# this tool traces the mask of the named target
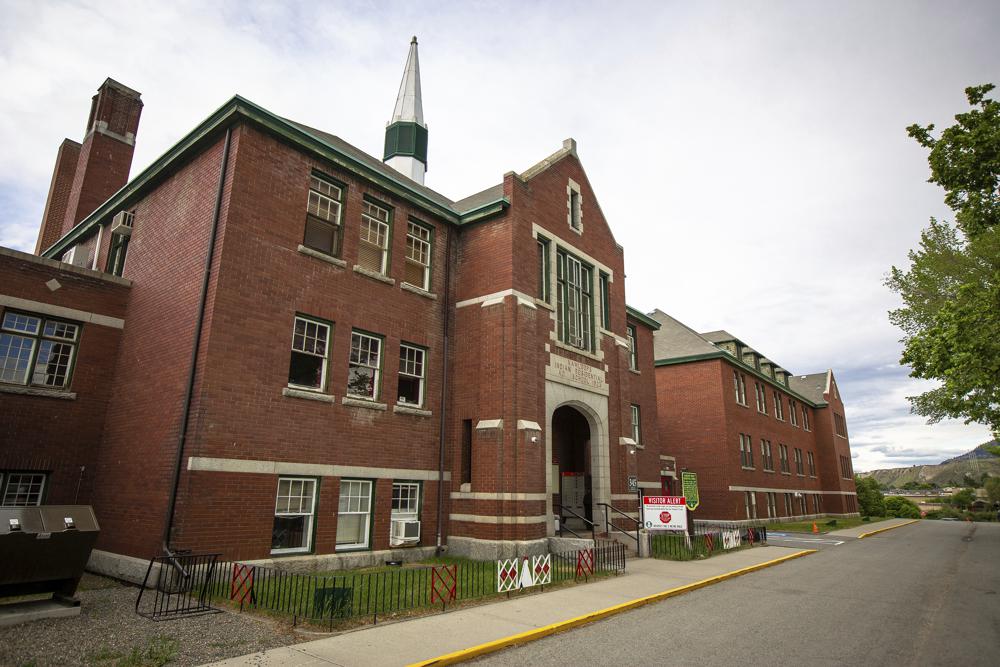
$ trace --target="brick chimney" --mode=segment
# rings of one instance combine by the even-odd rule
[[[93,99],[82,145],[66,139],[59,150],[35,252],[42,252],[74,227],[77,223],[95,210],[113,194],[127,183],[134,151],[135,139],[142,107],[139,93],[109,78],[100,87]]]

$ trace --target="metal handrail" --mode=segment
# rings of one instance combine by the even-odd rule
[[[639,537],[639,531],[641,527],[641,522],[623,511],[607,503],[597,503],[598,506],[602,506],[613,511],[636,524],[635,534],[625,531],[611,523],[607,511],[605,511],[605,532],[609,535],[614,530],[622,533],[635,541],[637,548],[640,542]]]
[[[553,507],[560,509],[560,518],[564,513],[568,513],[584,522],[586,524],[590,526],[592,537],[596,546],[596,525],[594,521],[586,519],[572,510],[557,503],[553,503]],[[566,527],[563,521],[560,521],[560,537],[564,530],[572,534],[579,539],[586,539],[570,528]]]

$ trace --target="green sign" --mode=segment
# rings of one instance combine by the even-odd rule
[[[682,491],[686,501],[686,505],[689,510],[696,510],[700,503],[698,491],[697,474],[692,472],[682,472],[681,477]]]

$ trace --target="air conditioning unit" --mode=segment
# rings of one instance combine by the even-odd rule
[[[111,225],[111,233],[126,236],[130,236],[133,227],[134,215],[132,212],[125,211],[121,211],[113,217]]]
[[[419,520],[402,519],[392,519],[392,537],[394,541],[398,543],[413,542],[419,541],[420,537],[421,523]]]

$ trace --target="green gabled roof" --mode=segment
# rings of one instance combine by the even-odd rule
[[[626,304],[626,311],[627,315],[641,322],[653,330],[657,330],[661,327],[660,323],[634,308]]]
[[[305,151],[322,158],[377,185],[429,213],[455,225],[470,223],[500,212],[509,207],[509,200],[502,195],[478,202],[475,207],[459,210],[453,201],[426,187],[409,179],[369,155],[334,136],[285,119],[244,98],[236,95],[190,132],[55,243],[41,254],[45,257],[58,257],[71,246],[91,233],[97,225],[107,222],[109,217],[133,204],[153,185],[198,151],[221,130],[240,120],[249,121]]]

